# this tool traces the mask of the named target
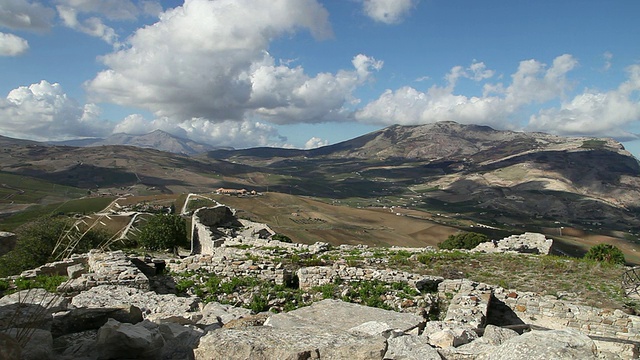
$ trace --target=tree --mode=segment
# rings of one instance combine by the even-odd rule
[[[489,241],[488,237],[483,234],[472,232],[451,235],[444,241],[438,244],[439,248],[444,249],[471,249],[475,248],[478,244]]]
[[[186,221],[178,215],[172,214],[156,214],[150,218],[144,226],[140,228],[140,231],[137,237],[138,244],[150,250],[161,250],[170,249],[174,250],[179,246],[187,246],[187,238]]]
[[[86,252],[104,242],[109,235],[101,231],[90,230],[84,234],[73,226],[73,221],[64,217],[44,217],[24,225],[16,230],[17,241],[14,249],[0,258],[0,276],[5,276],[17,274],[25,270],[32,269],[44,264],[55,260],[67,250],[71,253]],[[78,239],[78,241],[71,241],[71,239]],[[67,248],[73,245],[73,249]]]
[[[583,258],[612,264],[619,264],[623,265],[626,263],[624,255],[622,251],[617,247],[613,245],[603,243],[591,247]]]

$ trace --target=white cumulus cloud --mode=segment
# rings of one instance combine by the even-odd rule
[[[150,110],[158,118],[165,117],[179,122],[194,119],[203,119],[214,122],[257,120],[261,119],[274,123],[339,121],[346,118],[348,111],[344,109],[356,100],[351,97],[355,88],[370,79],[370,74],[382,66],[382,62],[363,55],[356,55],[352,61],[354,69],[309,76],[302,67],[281,62],[278,66],[267,50],[273,38],[305,29],[320,40],[332,35],[327,12],[316,0],[245,1],[225,0],[214,1],[198,0],[187,0],[184,5],[162,13],[157,23],[138,30],[129,38],[127,47],[104,56],[102,60],[108,68],[85,85],[95,101],[103,101]]]
[[[621,129],[632,123],[640,121],[640,65],[634,65],[627,69],[628,79],[615,89],[605,92],[594,91],[588,89],[568,101],[563,101],[560,107],[541,110],[538,114],[530,116],[528,127],[532,130],[550,132],[567,135],[605,136],[615,137],[621,140],[637,139],[639,137]]]
[[[7,135],[22,138],[27,138],[37,140],[58,140],[82,137],[102,136],[111,132],[111,126],[99,120],[100,110],[93,104],[82,105],[72,98],[68,97],[60,85],[56,83],[50,83],[44,80],[39,83],[21,87],[11,90],[5,99],[0,99],[0,132]]]
[[[81,20],[78,19],[78,15],[76,10],[72,8],[63,6],[58,6],[57,8],[59,16],[63,21],[64,25],[70,28],[88,35],[100,38],[111,45],[120,45],[117,43],[118,37],[114,29],[103,23],[101,19],[97,17],[92,17]]]
[[[478,81],[489,79],[494,75],[493,71],[487,69],[484,63],[474,61],[470,67],[454,66],[445,78],[447,82],[446,86],[433,86],[424,92],[408,86],[402,87],[396,90],[387,90],[377,99],[371,102],[356,112],[355,118],[362,122],[386,125],[395,124],[413,125],[452,120],[464,123],[474,123],[492,125],[504,128],[512,128],[516,126],[510,122],[513,115],[525,105],[545,102],[562,96],[571,86],[565,75],[577,65],[577,61],[570,55],[563,55],[554,59],[553,63],[550,67],[536,60],[527,60],[520,63],[518,69],[511,77],[511,83],[507,86],[501,83],[484,85],[484,92],[482,96],[468,96],[455,94],[455,86],[459,78],[463,77]]]
[[[52,22],[55,16],[55,10],[45,6],[38,2],[25,0],[3,0],[0,4],[0,26],[15,30],[24,30],[40,32],[49,30],[52,26]]]
[[[418,0],[363,0],[363,9],[366,15],[378,22],[389,24],[393,24],[401,22],[417,4]]]
[[[329,145],[329,141],[316,137],[311,137],[305,144],[305,149],[313,149]]]
[[[148,133],[159,129],[177,136],[216,146],[228,146],[236,148],[267,146],[282,146],[286,139],[281,136],[273,126],[255,121],[227,121],[214,123],[204,119],[194,119],[178,122],[165,117],[148,121],[142,115],[134,114],[127,117],[115,126],[113,132],[139,135]]]
[[[18,36],[11,34],[0,32],[0,56],[16,56],[24,54],[29,48],[28,41]]]

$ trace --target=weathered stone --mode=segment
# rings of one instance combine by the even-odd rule
[[[43,289],[32,289],[25,290],[0,298],[0,328],[27,328],[31,327],[48,330],[50,329],[52,317],[51,314],[67,308],[68,302],[66,299],[55,294],[50,293]]]
[[[245,317],[251,314],[251,310],[244,308],[234,307],[227,304],[222,304],[215,302],[209,302],[201,309],[202,319],[198,321],[198,324],[208,326],[208,325],[217,324],[223,325],[229,323],[230,321]]]
[[[314,303],[310,306],[297,309],[290,312],[273,315],[265,322],[265,326],[270,326],[276,328],[291,329],[309,327],[320,327],[325,328],[338,329],[346,331],[367,322],[374,321],[387,324],[392,329],[398,330],[402,332],[407,332],[420,327],[424,322],[423,318],[413,314],[401,313],[349,303],[338,300],[332,300],[329,299]]]
[[[164,340],[157,325],[147,321],[144,321],[135,325],[123,323],[110,319],[107,323],[99,329],[96,345],[97,359],[158,359],[162,351],[164,344]]]
[[[475,328],[468,324],[456,322],[431,321],[427,323],[421,336],[428,338],[428,342],[432,345],[442,348],[455,347],[468,343],[478,338]]]
[[[21,356],[21,360],[41,360],[54,359],[53,344],[53,340],[52,335],[49,331],[35,328],[13,328],[5,331],[6,334],[18,340],[18,342],[22,345]]]
[[[404,331],[397,330],[392,328],[387,324],[383,322],[375,321],[370,321],[361,324],[352,328],[348,329],[349,332],[356,333],[360,333],[368,335],[377,336],[382,336],[388,339],[404,335]]]
[[[199,339],[206,333],[202,330],[193,326],[184,326],[172,323],[165,324],[161,324],[159,327],[160,332],[165,342],[160,358],[164,360],[189,360],[194,359],[193,349],[197,347],[199,343]]]
[[[382,359],[386,348],[386,342],[384,338],[376,336],[368,336],[353,334],[338,330],[329,332],[323,329],[306,328],[304,332],[299,329],[280,329],[265,326],[245,329],[223,329],[209,333],[200,339],[200,344],[194,351],[196,360],[221,359],[233,360],[238,359],[285,360],[292,359],[345,359],[378,360]]]
[[[516,337],[511,338],[506,341],[489,353],[481,354],[477,360],[521,359],[540,360],[554,359],[558,360],[581,359],[585,360],[598,358],[596,346],[592,340],[581,332],[571,329],[566,329],[562,330],[540,331],[535,330]]]
[[[67,359],[71,360],[82,359],[95,359],[95,347],[98,330],[90,330],[74,333],[64,335],[54,338],[54,348],[60,359]]]
[[[135,324],[143,320],[141,309],[131,305],[114,308],[85,308],[73,309],[53,314],[52,333],[55,337],[70,333],[79,332],[89,330],[98,329],[102,326],[111,318],[123,323],[128,323]]]
[[[513,235],[503,239],[492,242],[486,242],[480,244],[470,251],[475,252],[485,252],[489,253],[502,252],[507,252],[526,253],[548,255],[551,251],[553,244],[553,239],[546,239],[543,234],[526,232],[526,233],[519,235]]]
[[[428,343],[427,338],[420,336],[406,335],[392,338],[387,341],[388,347],[384,357],[384,359],[395,360],[441,360],[441,357],[436,350]]]
[[[5,333],[0,332],[0,359],[13,360],[21,360],[21,347],[17,340],[13,337]]]
[[[507,340],[514,337],[518,336],[517,332],[511,329],[503,328],[492,325],[487,325],[484,329],[484,333],[482,339],[489,344],[496,346],[501,344]]]
[[[78,278],[82,275],[87,273],[87,271],[86,267],[82,264],[77,264],[71,266],[67,268],[67,275],[70,279],[74,279]]]
[[[118,307],[124,304],[130,304],[141,309],[145,318],[152,314],[164,314],[161,316],[156,316],[156,318],[175,316],[183,316],[187,318],[198,308],[199,298],[189,297],[181,297],[171,294],[159,294],[134,288],[118,285],[101,285],[92,288],[79,294],[72,299],[72,304],[77,307],[97,308],[100,307]]]
[[[260,326],[264,324],[267,319],[269,315],[268,314],[260,313],[261,314],[249,315],[236,319],[232,320],[226,323],[223,327],[227,329],[243,329],[251,327]]]

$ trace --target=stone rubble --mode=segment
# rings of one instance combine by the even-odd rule
[[[291,285],[294,277],[302,291],[332,283],[345,292],[351,284],[374,280],[386,283],[400,283],[423,292],[413,300],[384,295],[384,303],[399,311],[385,310],[337,300],[326,299],[285,313],[253,313],[248,309],[212,301],[207,303],[196,295],[176,296],[174,284],[165,286],[174,293],[156,293],[154,263],[117,252],[95,251],[64,261],[46,265],[25,274],[68,274],[70,280],[59,288],[64,295],[54,295],[40,289],[0,297],[0,345],[0,355],[10,359],[185,359],[390,359],[502,359],[506,358],[541,359],[635,359],[640,355],[640,317],[610,310],[577,305],[559,298],[516,291],[462,279],[451,280],[372,266],[374,260],[353,264],[338,260],[329,266],[300,267],[294,274],[277,259],[294,256],[305,257],[330,251],[327,244],[301,245],[262,238],[269,227],[237,219],[227,207],[218,207],[211,213],[196,211],[193,216],[213,222],[207,229],[194,227],[200,240],[192,249],[204,250],[182,259],[165,261],[170,274],[187,273],[206,278],[208,273],[226,278],[253,277],[281,285]],[[486,244],[477,251],[522,251],[544,254],[551,250],[550,242],[533,233]],[[38,340],[38,346],[17,347],[8,336],[33,328],[31,342]],[[351,253],[372,254],[371,248],[361,245],[345,245],[330,250],[343,258]],[[440,320],[429,320],[427,308],[435,304],[443,306]],[[491,319],[498,319],[523,333],[492,325]],[[433,249],[406,249],[413,256]],[[375,259],[375,265],[385,264],[384,259]],[[532,330],[537,325],[551,330]],[[424,311],[412,312],[406,308],[418,308]]]

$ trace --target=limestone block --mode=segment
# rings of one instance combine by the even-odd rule
[[[562,360],[582,359],[584,360],[593,359],[598,359],[596,344],[588,337],[579,331],[571,329],[565,329],[563,330],[539,331],[535,330],[513,338],[509,339],[489,353],[482,354],[476,359],[481,360],[518,359],[543,360],[551,359]]]
[[[129,358],[146,359],[158,359],[164,346],[164,340],[157,325],[144,321],[135,325],[123,323],[110,319],[106,324],[99,329],[96,345],[97,359],[111,359],[116,358],[125,359]]]
[[[441,357],[436,350],[430,345],[425,337],[407,335],[389,339],[387,342],[388,344],[388,348],[383,359],[396,360],[394,359],[413,360],[441,360]]]

